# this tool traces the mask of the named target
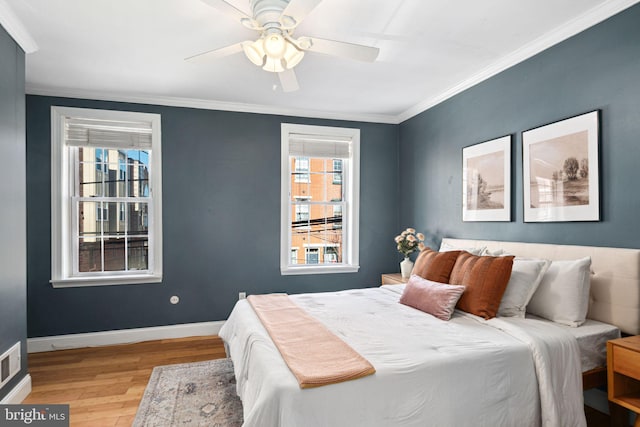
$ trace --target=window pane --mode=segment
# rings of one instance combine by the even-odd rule
[[[103,195],[102,179],[103,175],[103,170],[105,166],[102,162],[102,149],[96,149],[88,147],[82,147],[78,149],[79,164],[78,167],[79,178],[78,180],[79,186],[78,190],[81,197],[98,197]]]
[[[127,182],[130,178],[128,173],[127,166],[126,158],[119,152],[117,180],[117,195],[120,197],[128,197],[127,190]]]
[[[103,204],[100,202],[78,202],[78,226],[79,236],[82,237],[95,236],[100,234],[101,232],[102,219],[105,214]]]
[[[125,239],[116,237],[106,236],[104,239],[104,271],[121,271],[125,270]]]
[[[103,202],[103,210],[104,216],[102,221],[104,234],[117,235],[124,235],[126,230],[125,229],[125,223],[119,220],[120,216],[119,214],[120,210],[120,203],[114,202]]]
[[[131,161],[140,161],[140,155],[141,151],[139,150],[127,150],[126,155],[130,162]]]
[[[105,193],[104,196],[111,197],[117,197],[120,195],[117,190],[122,189],[122,184],[123,180],[120,180],[119,151],[112,149],[104,149],[104,153],[107,153],[108,162],[104,164],[105,168],[103,172],[105,185],[104,189]]]
[[[101,239],[89,238],[85,239],[81,238],[79,240],[79,262],[78,268],[79,272],[87,272],[102,271],[101,241]]]
[[[140,157],[139,162],[137,165],[138,172],[137,181],[137,186],[139,194],[139,197],[149,197],[150,195],[149,188],[150,172],[150,156],[148,151],[140,150],[139,153]]]
[[[148,270],[148,238],[144,237],[133,237],[128,239],[128,266],[129,270]]]
[[[127,211],[128,217],[127,219],[128,231],[129,234],[134,234],[139,235],[148,233],[148,203],[128,203],[128,207]]]
[[[291,191],[292,201],[298,201],[311,200],[313,199],[310,186],[308,182],[296,182],[292,178]]]
[[[297,257],[294,262],[294,248],[292,254],[291,264],[330,263],[342,263],[342,205],[324,204],[315,205],[293,204],[292,209],[291,248],[305,247],[304,259]]]
[[[331,173],[327,173],[323,177],[327,195],[325,201],[342,201],[342,187],[341,182],[336,183],[335,178],[335,174]]]
[[[129,169],[131,173],[130,193],[129,196],[136,197],[149,197],[149,171],[148,167],[140,163],[129,163]]]

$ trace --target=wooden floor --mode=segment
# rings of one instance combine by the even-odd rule
[[[222,341],[217,337],[196,337],[179,339],[152,341],[135,344],[67,350],[29,354],[29,369],[32,379],[32,392],[23,403],[30,404],[69,404],[71,425],[96,427],[105,426],[130,426],[154,366],[201,361],[226,357]]]
[[[217,337],[196,337],[189,338],[153,341],[133,344],[29,354],[29,369],[32,379],[32,392],[24,402],[28,404],[70,404],[71,426],[85,426],[97,427],[104,426],[130,426],[133,420],[153,367],[163,365],[201,361],[225,357],[222,341]],[[609,427],[609,417],[590,408],[585,408],[589,427]]]

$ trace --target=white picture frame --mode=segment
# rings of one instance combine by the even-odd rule
[[[600,112],[597,110],[522,132],[523,156],[524,222],[600,221],[599,183],[599,120]]]
[[[509,135],[463,148],[462,182],[462,199],[463,221],[511,221],[511,154],[512,136]]]

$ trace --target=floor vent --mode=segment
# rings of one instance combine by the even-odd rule
[[[18,342],[8,350],[0,356],[0,389],[20,371],[21,362],[20,359],[21,357],[20,342]]]

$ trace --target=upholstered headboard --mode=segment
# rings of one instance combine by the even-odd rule
[[[531,258],[542,258],[552,260],[570,260],[590,256],[592,261],[591,268],[592,275],[591,280],[590,303],[587,317],[596,320],[615,325],[623,332],[633,335],[640,334],[640,249],[633,249],[528,243],[445,238],[441,242],[457,247],[479,247],[484,246],[491,250],[502,249],[510,254]]]

